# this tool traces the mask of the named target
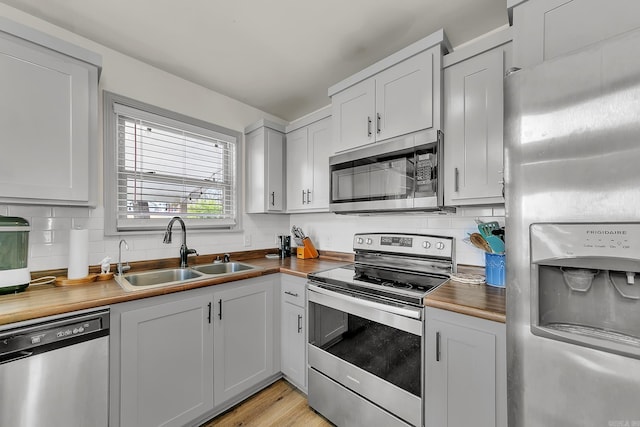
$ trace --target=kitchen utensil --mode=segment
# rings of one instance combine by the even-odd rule
[[[492,231],[492,235],[496,236],[500,238],[504,241],[505,232],[504,228],[499,228],[501,229],[493,230]]]
[[[481,234],[477,233],[471,233],[469,237],[472,244],[478,248],[488,253],[492,253],[492,250],[490,246],[486,240]]]
[[[482,236],[486,238],[493,235],[491,231],[500,229],[500,224],[496,221],[490,221],[492,222],[480,223],[478,225],[478,229]]]
[[[498,222],[494,221],[483,223],[478,224],[478,229],[483,238],[487,241],[493,253],[503,253],[505,249],[504,245],[504,241],[500,238],[493,235],[493,231],[500,230],[500,226]]]
[[[505,249],[505,245],[503,240],[496,236],[492,235],[488,236],[486,236],[485,239],[489,245],[493,253],[499,254],[504,253]]]

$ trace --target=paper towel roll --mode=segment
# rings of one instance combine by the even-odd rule
[[[69,247],[68,278],[73,279],[83,278],[88,276],[88,229],[70,229]]]

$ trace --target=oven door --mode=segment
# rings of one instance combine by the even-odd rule
[[[316,371],[403,420],[413,425],[420,426],[422,418],[423,372],[422,363],[424,354],[423,327],[423,309],[400,304],[390,305],[368,297],[357,297],[335,290],[324,284],[310,282],[308,286],[309,318],[309,341],[308,352],[310,375]],[[344,399],[331,403],[335,406],[345,405],[344,411],[353,411],[349,404]],[[309,382],[309,400],[311,405],[314,399],[314,390]]]

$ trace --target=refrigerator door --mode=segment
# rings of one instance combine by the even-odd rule
[[[531,331],[531,290],[530,225],[534,223],[557,222],[637,222],[640,203],[640,32],[631,32],[610,41],[511,75],[505,79],[505,163],[507,246],[509,251],[507,270],[508,413],[510,426],[640,426],[640,360],[534,335]]]

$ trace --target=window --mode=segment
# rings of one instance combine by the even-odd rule
[[[109,93],[104,92],[105,122],[105,233],[164,229],[172,216],[181,216],[190,228],[233,229],[239,227],[238,208],[238,187],[239,133]]]

